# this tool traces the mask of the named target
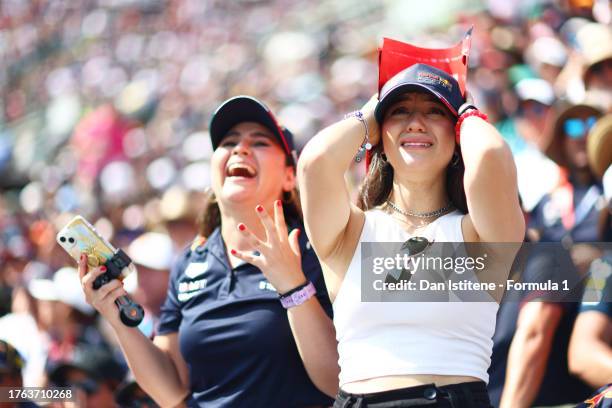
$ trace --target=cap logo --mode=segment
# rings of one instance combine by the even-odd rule
[[[450,92],[452,91],[453,84],[448,80],[434,73],[426,71],[417,71],[417,82],[427,83],[435,85],[439,85],[445,88]]]

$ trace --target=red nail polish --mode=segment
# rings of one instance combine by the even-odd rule
[[[238,226],[239,230],[242,231],[246,230],[246,226],[242,223],[241,222]]]
[[[236,255],[238,253],[233,249],[231,249],[230,252],[232,255]]]
[[[256,211],[260,212],[263,212],[264,209],[261,205],[257,205],[256,210]]]
[[[278,207],[282,207],[282,204],[280,200],[276,200],[275,203],[276,206]]]
[[[103,273],[104,272],[108,269],[104,266],[101,266],[100,269]]]
[[[297,231],[296,235],[298,236],[296,237],[299,237],[301,233],[301,229],[298,228]]]

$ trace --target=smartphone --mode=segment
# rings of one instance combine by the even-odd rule
[[[118,252],[106,239],[102,237],[90,223],[86,219],[81,216],[76,216],[65,226],[60,230],[56,237],[58,243],[78,264],[81,253],[86,253],[89,268],[102,266]],[[131,262],[127,267],[123,268],[118,279],[123,279],[136,268]]]
[[[82,252],[87,255],[87,262],[89,267],[97,267],[103,265],[108,266],[108,271],[98,276],[93,283],[93,289],[96,290],[103,285],[116,278],[122,280],[130,273],[135,270],[135,266],[123,251],[115,249],[107,240],[103,238],[89,222],[80,216],[76,216],[63,228],[59,232],[56,237],[58,244],[67,251],[70,256],[78,263]],[[121,321],[129,327],[135,327],[140,324],[144,316],[144,309],[138,304],[131,300],[130,296],[120,296],[114,301],[118,308]]]

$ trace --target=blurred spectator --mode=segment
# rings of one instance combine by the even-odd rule
[[[519,80],[514,88],[519,100],[517,115],[509,118],[497,125],[503,136],[509,144],[516,162],[519,191],[526,209],[531,210],[542,197],[558,182],[558,168],[549,159],[544,156],[543,151],[548,142],[547,137],[553,116],[552,106],[555,100],[553,89],[549,83],[541,79],[528,77]],[[528,71],[523,71],[520,76],[530,75]],[[536,173],[540,176],[536,179],[532,175]]]
[[[159,319],[161,306],[166,298],[169,274],[175,254],[175,248],[169,236],[158,232],[149,232],[139,236],[129,246],[127,252],[137,267],[136,273],[128,276],[124,282],[124,286],[128,292],[133,294],[134,300],[143,306],[145,310],[145,317],[139,328],[147,337],[153,337]]]
[[[601,206],[599,221],[599,236],[601,241],[606,242],[612,242],[612,114],[609,114],[604,117],[600,118],[589,134],[587,142],[587,150],[590,167],[595,175],[599,178],[601,178],[604,195],[604,201]]]
[[[156,408],[158,406],[142,389],[135,380],[130,372],[126,380],[120,384],[115,393],[115,402],[122,408]]]
[[[181,1],[31,2],[9,1],[2,2],[3,23],[0,28],[0,60],[6,61],[0,74],[0,316],[11,312],[7,319],[0,318],[0,337],[19,337],[15,344],[27,361],[24,384],[36,385],[31,374],[48,347],[48,327],[64,306],[55,307],[57,299],[32,299],[26,290],[31,269],[46,268],[49,273],[72,262],[55,243],[55,231],[75,212],[90,218],[105,237],[123,247],[144,230],[167,231],[177,249],[192,241],[195,234],[193,221],[210,181],[210,149],[205,121],[218,101],[240,93],[252,94],[269,101],[283,122],[296,131],[296,144],[301,147],[320,129],[363,103],[374,91],[376,66],[376,47],[384,35],[419,44],[440,41],[474,23],[474,43],[470,57],[469,87],[511,146],[517,165],[519,188],[527,211],[539,204],[534,218],[563,225],[553,211],[543,211],[559,183],[559,167],[541,152],[549,144],[547,122],[555,119],[546,87],[517,85],[542,82],[552,87],[555,100],[565,97],[572,103],[608,101],[603,110],[612,114],[610,8],[609,0],[524,1],[517,4],[501,0],[449,2],[448,8],[432,2],[422,4],[418,18],[404,11],[402,2],[342,2],[327,0],[314,3],[303,0],[219,2]],[[611,213],[603,211],[599,229],[606,227],[612,240]],[[573,194],[577,203],[588,186],[577,186]],[[574,237],[584,227],[577,224],[568,234]],[[353,166],[354,174],[363,173],[363,166]],[[611,144],[602,142],[600,152]]]
[[[22,377],[22,372],[25,362],[17,350],[9,343],[3,340],[0,340],[0,387],[9,387],[14,388],[23,386]]]
[[[4,392],[9,389],[15,389],[23,386],[22,377],[22,372],[24,365],[24,361],[19,352],[9,343],[0,339],[0,387],[6,387]],[[38,405],[28,401],[13,404],[9,402],[7,402],[0,404],[3,408],[21,407],[28,408],[37,407]]]
[[[583,78],[586,89],[599,89],[608,91],[612,91],[612,28],[608,25],[594,23],[590,23],[582,27],[576,34],[579,46],[584,59],[584,69]]]
[[[46,330],[50,336],[48,355],[48,362],[60,361],[71,356],[76,346],[82,343],[94,345],[100,347],[108,347],[107,343],[95,325],[96,317],[94,309],[86,303],[80,284],[78,274],[75,268],[69,267],[64,267],[55,272],[51,286],[39,287],[31,285],[31,292],[34,297],[44,302],[52,302],[45,307],[39,307],[39,313],[50,311],[50,315],[41,319],[47,325]]]
[[[612,382],[612,250],[608,247],[603,257],[594,261],[590,266],[587,284],[579,315],[576,320],[571,340],[568,356],[569,365],[571,370],[594,388],[598,388]],[[603,183],[605,202],[602,211],[604,224],[601,233],[602,241],[611,242],[612,232],[612,223],[610,215],[612,211],[612,151],[612,135],[611,118],[609,114],[602,119],[589,135],[588,147],[590,165],[596,175],[603,177]]]
[[[494,343],[488,388],[493,406],[503,408],[525,408],[535,406],[556,406],[562,404],[574,404],[583,400],[590,393],[590,389],[577,379],[569,374],[567,361],[564,357],[567,353],[569,339],[577,312],[577,304],[537,291],[507,291],[498,311],[497,323],[493,339]],[[568,252],[558,244],[544,244],[539,248],[534,248],[519,278],[522,282],[545,282],[549,279],[557,282],[567,278],[571,286],[580,280]]]
[[[563,241],[567,247],[575,242],[590,242],[597,241],[598,237],[597,231],[599,207],[598,206],[602,193],[600,185],[589,167],[586,146],[588,133],[595,124],[602,113],[599,109],[588,105],[577,105],[558,109],[550,143],[546,150],[547,155],[559,165],[562,171],[560,182],[553,192],[545,196],[531,213],[530,226],[540,232],[540,240],[547,242]]]
[[[99,407],[115,407],[114,393],[125,376],[126,369],[115,360],[111,352],[103,348],[87,345],[79,345],[71,356],[48,366],[48,374],[49,380],[52,385],[63,387],[73,387],[77,393],[77,400],[83,404],[76,406]]]
[[[595,291],[587,290],[574,326],[568,356],[569,366],[572,372],[579,376],[595,389],[612,382],[612,253],[608,253],[607,256],[593,263],[590,279],[587,289],[591,288],[600,289]]]

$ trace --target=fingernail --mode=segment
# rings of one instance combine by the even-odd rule
[[[246,230],[246,226],[242,223],[238,224],[238,227],[240,231],[242,231]]]
[[[233,249],[231,249],[230,252],[232,255],[236,255],[237,253],[237,251]]]
[[[260,212],[263,212],[264,209],[261,205],[257,205],[256,210],[256,211]]]
[[[82,260],[85,260],[86,256],[86,255],[82,253],[80,256],[81,261]]]
[[[277,207],[281,207],[282,205],[281,201],[280,200],[276,200],[275,203],[275,204]]]
[[[100,269],[103,273],[104,272],[108,269],[104,266],[101,266]]]
[[[301,229],[298,228],[296,233],[297,237],[299,237],[301,233]]]

